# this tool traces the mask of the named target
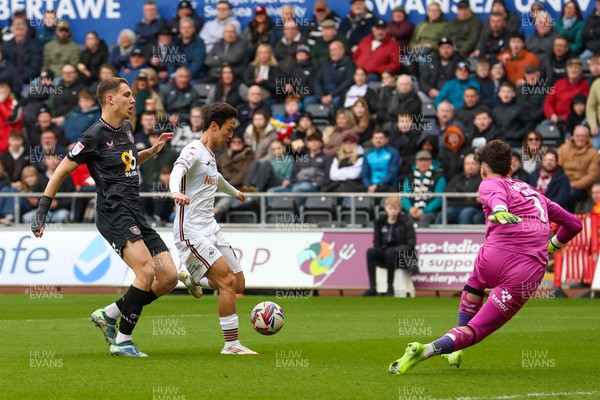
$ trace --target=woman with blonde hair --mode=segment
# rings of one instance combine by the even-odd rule
[[[337,154],[342,144],[344,136],[349,133],[359,136],[360,130],[356,123],[354,116],[351,110],[341,109],[337,111],[335,119],[336,120],[335,125],[325,128],[323,134],[323,141],[325,145],[323,151],[328,156],[333,157]]]
[[[323,191],[338,192],[365,192],[366,188],[362,185],[361,180],[363,161],[363,149],[358,145],[359,139],[355,134],[349,133],[344,136],[341,147],[332,162],[329,173],[329,177],[332,182],[329,186],[323,189]]]
[[[253,85],[258,85],[261,87],[263,94],[263,98],[274,98],[277,90],[277,79],[281,77],[282,75],[277,61],[273,54],[271,46],[263,43],[258,45],[254,59],[242,74],[242,79],[245,85],[249,87]]]

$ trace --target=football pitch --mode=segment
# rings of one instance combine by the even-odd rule
[[[150,358],[124,358],[111,356],[99,330],[89,320],[89,313],[115,299],[114,295],[36,295],[0,295],[0,329],[2,336],[0,363],[0,399],[7,399],[311,399],[389,399],[404,400],[465,399],[600,399],[600,303],[596,300],[531,300],[515,318],[488,339],[467,351],[460,369],[450,367],[439,357],[424,362],[402,377],[387,374],[388,364],[401,356],[407,343],[414,340],[425,342],[437,338],[456,323],[458,298],[419,298],[415,299],[324,297],[279,298],[262,296],[238,297],[241,343],[261,354],[257,356],[220,356],[223,340],[216,312],[217,296],[207,296],[198,300],[186,295],[168,295],[146,308],[134,333],[134,339],[139,349],[149,354]],[[252,330],[248,317],[254,305],[264,300],[276,301],[287,315],[282,331],[273,336],[262,336]]]

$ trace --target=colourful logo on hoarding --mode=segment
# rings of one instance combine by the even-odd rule
[[[318,286],[322,285],[335,271],[338,268],[342,261],[350,259],[356,251],[352,243],[343,245],[339,251],[336,259],[335,242],[329,243],[321,241],[311,244],[300,253],[298,259],[298,264],[302,272],[319,278],[315,280],[315,285]]]
[[[110,261],[112,250],[106,243],[104,239],[99,234],[83,251],[75,261],[74,266],[74,273],[77,279],[87,283],[96,281],[102,278],[108,271],[110,267],[111,261]]]

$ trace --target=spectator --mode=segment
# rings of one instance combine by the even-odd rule
[[[14,223],[14,198],[8,197],[0,197],[0,225],[4,225],[9,226]],[[1,162],[0,165],[0,193],[14,193],[20,191],[11,185],[11,181]]]
[[[272,48],[280,41],[283,36],[285,23],[289,21],[296,21],[295,11],[293,6],[289,4],[284,4],[280,9],[280,14],[276,18],[272,33],[271,38],[270,44]]]
[[[245,102],[241,94],[242,90],[241,86],[242,84],[241,80],[236,76],[232,67],[228,65],[224,65],[221,69],[219,82],[216,83],[208,93],[206,102],[209,104],[218,101],[226,102],[236,108]]]
[[[239,126],[235,129],[244,132],[246,128],[251,122],[255,113],[260,110],[269,116],[271,115],[270,106],[263,101],[261,95],[261,87],[257,85],[253,85],[248,88],[247,97],[247,101],[237,107]]]
[[[470,8],[469,0],[460,0],[457,4],[457,11],[456,18],[448,24],[449,37],[454,42],[459,53],[466,57],[468,57],[476,48],[481,33],[482,25],[478,18],[474,14]]]
[[[320,135],[322,134],[315,126],[313,122],[310,114],[305,113],[300,116],[297,125],[293,131],[290,137],[290,146],[286,148],[286,154],[302,155],[306,153],[306,146],[305,139],[309,136],[316,133]]]
[[[141,175],[140,191],[149,192],[160,192],[169,186],[164,187],[160,178],[161,170],[166,166],[172,167],[174,163],[180,155],[169,147],[165,147],[159,152],[149,157],[139,168]],[[148,135],[149,147],[152,147],[156,142],[162,133],[160,130],[154,130]],[[158,212],[145,212],[149,215],[158,215]],[[163,220],[168,219],[169,212]],[[145,205],[149,205],[147,201]]]
[[[535,54],[538,59],[545,59],[550,57],[552,53],[554,40],[559,34],[554,30],[552,17],[550,15],[547,11],[540,11],[537,15],[535,21],[535,33],[527,38],[526,43],[528,49]]]
[[[568,46],[575,55],[579,55],[584,50],[583,45],[583,37],[584,23],[581,9],[576,1],[568,1],[563,5],[561,17],[555,22],[555,28],[558,33],[568,41]]]
[[[350,54],[350,50],[348,42],[345,36],[338,32],[335,21],[331,20],[326,20],[321,24],[322,28],[322,33],[321,37],[316,39],[314,44],[311,48],[311,54],[315,68],[319,68],[325,61],[329,59],[329,45],[334,41],[339,41],[343,43],[346,54]]]
[[[147,71],[143,70],[137,75],[137,78],[131,87],[132,88],[132,92],[136,100],[134,106],[134,110],[131,116],[130,121],[135,131],[136,127],[136,123],[143,111],[147,111],[154,112],[159,118],[165,114],[165,109],[159,94],[149,85]]]
[[[281,186],[270,188],[267,192],[317,192],[327,185],[329,180],[329,172],[332,160],[322,152],[323,142],[320,134],[316,133],[306,138],[308,154],[295,162],[292,175],[289,185],[284,185],[288,182],[283,182]]]
[[[157,3],[153,0],[147,0],[143,6],[143,19],[135,25],[135,31],[136,39],[135,43],[141,48],[153,42],[154,41],[159,30],[167,24],[167,22],[158,12]]]
[[[57,120],[58,117],[63,117],[77,107],[78,101],[78,93],[86,87],[81,81],[76,67],[72,64],[65,64],[62,68],[62,79],[56,86],[56,90],[53,92],[48,100],[48,107],[51,111],[54,118],[54,122],[60,125],[65,119]]]
[[[432,56],[431,61],[421,73],[419,81],[419,89],[423,92],[432,100],[437,97],[444,84],[455,76],[455,70],[458,63],[464,61],[461,56],[454,52],[454,43],[449,39],[443,36],[438,43],[437,53]]]
[[[450,197],[446,200],[448,205],[447,212],[447,223],[464,225],[479,224],[481,225],[485,223],[485,216],[483,212],[479,197]],[[452,176],[445,189],[445,193],[477,193],[482,179],[480,175],[480,168],[472,153],[466,155],[463,162],[462,171]],[[439,213],[436,218],[435,223],[442,224],[442,213]]]
[[[9,192],[14,192],[17,190],[23,193],[31,192],[35,192],[35,187],[39,180],[46,181],[41,178],[39,170],[32,166],[27,166],[23,168],[21,175],[21,180],[18,186],[15,188],[8,189]],[[0,224],[9,225],[15,222],[14,207],[14,201],[8,200],[5,204],[4,218],[0,219]],[[31,197],[24,198],[22,196],[19,201],[21,216],[31,210],[34,204],[37,204],[37,198]]]
[[[14,35],[12,39],[2,44],[1,49],[4,59],[17,70],[22,83],[28,84],[39,75],[42,66],[43,58],[42,48],[38,41],[28,36],[28,28],[23,21],[19,20],[13,22],[12,30]],[[15,92],[20,95],[21,91],[19,90]],[[15,91],[20,88],[14,87]]]
[[[46,107],[41,107],[37,115],[35,124],[27,130],[25,138],[29,146],[34,146],[40,144],[41,133],[48,130],[53,131],[56,135],[59,144],[63,146],[67,145],[65,134],[63,128],[54,122],[50,110]]]
[[[491,21],[492,15],[496,14],[502,17],[502,23],[506,28],[507,35],[514,32],[519,31],[522,25],[521,20],[516,14],[507,10],[504,0],[494,0],[492,3],[491,14],[489,18],[488,18],[483,25],[481,35],[486,36],[493,30]]]
[[[443,138],[446,131],[449,127],[454,125],[463,132],[467,131],[462,123],[455,118],[454,107],[448,100],[444,100],[438,105],[436,114],[437,118],[433,123],[426,124],[426,126],[422,133],[422,137],[433,135],[438,138],[439,145],[443,145]]]
[[[274,103],[276,95],[283,95],[283,90],[281,87],[282,73],[278,66],[278,62],[274,56],[270,46],[267,44],[261,44],[257,47],[255,59],[245,69],[242,76],[244,84],[249,87],[253,85],[257,85],[261,87],[262,95],[264,99],[271,99]],[[310,51],[306,49],[302,49],[303,52]]]
[[[365,69],[369,76],[369,81],[379,81],[379,76],[384,70],[389,69],[396,73],[400,71],[400,58],[398,44],[387,32],[387,23],[382,20],[378,20],[372,28],[372,33],[361,40],[352,55],[352,57],[357,67]]]
[[[397,120],[397,115],[401,113],[408,113],[412,114],[415,120],[419,118],[421,114],[422,102],[415,90],[411,77],[407,75],[400,75],[396,81],[396,90],[392,92],[389,96],[383,97],[379,102],[377,106],[377,111],[378,121],[386,128],[390,128]]]
[[[596,214],[600,214],[600,182],[597,182],[593,184],[591,191],[591,195],[594,205],[591,211],[591,213]]]
[[[191,2],[187,0],[180,0],[178,4],[177,11],[176,15],[168,22],[169,27],[176,30],[180,28],[181,21],[187,18],[189,18],[193,24],[194,32],[198,33],[202,31],[203,26],[203,22],[201,17],[197,13],[193,7]]]
[[[600,80],[597,80],[592,84],[586,104],[586,118],[589,125],[591,134],[593,139],[593,144],[596,149],[600,149],[600,137],[599,133],[598,126],[600,119]]]
[[[546,119],[550,119],[555,124],[561,124],[564,133],[564,124],[567,119],[570,112],[572,101],[577,94],[582,93],[587,97],[589,93],[589,87],[586,79],[583,75],[582,65],[582,61],[578,59],[572,59],[567,61],[567,76],[557,81],[552,91],[548,95],[544,104],[544,112]]]
[[[515,32],[509,36],[509,45],[507,50],[499,55],[498,58],[504,65],[504,66],[508,80],[516,86],[519,86],[523,84],[525,80],[525,68],[531,66],[539,66],[540,64],[538,58],[530,51],[526,48],[523,34],[519,32]]]
[[[552,86],[560,79],[564,78],[566,75],[566,61],[576,56],[570,51],[568,42],[566,38],[559,36],[554,39],[553,51],[550,57],[541,61],[541,66],[543,66],[544,71],[542,75],[546,78],[546,85]]]
[[[583,41],[584,51],[581,56],[584,58],[600,53],[600,2],[596,1],[595,4],[595,8],[591,14],[587,18],[585,22],[582,35]]]
[[[401,212],[401,206],[398,197],[390,196],[385,199],[384,208],[385,214],[378,218],[374,225],[374,229],[373,248],[367,249],[367,262],[370,288],[362,296],[377,296],[376,283],[376,270],[377,266],[383,267],[387,269],[387,289],[386,296],[390,297],[394,297],[394,286],[395,270],[400,267],[400,259],[402,258],[405,264],[412,267],[416,261],[415,256],[416,236],[414,228],[404,213]]]
[[[488,24],[484,25],[476,50],[469,55],[473,57],[481,59],[484,58],[491,62],[497,59],[498,55],[505,51],[508,46],[508,39],[511,32],[505,28],[505,19],[503,15],[499,13],[492,13],[488,20]]]
[[[145,57],[141,49],[136,48],[130,53],[129,62],[127,66],[121,70],[119,75],[125,79],[129,82],[133,82],[137,76],[140,72],[148,67]]]
[[[336,29],[342,20],[335,11],[331,10],[325,1],[320,0],[314,3],[314,12],[311,20],[308,24],[307,42],[309,46],[315,46],[316,40],[322,37],[323,23],[328,20],[334,21]]]
[[[500,104],[494,107],[492,111],[493,118],[497,123],[500,129],[506,136],[506,141],[512,146],[520,146],[524,134],[525,124],[521,110],[516,100],[516,87],[510,82],[503,82],[500,86],[498,96],[500,100]]]
[[[373,133],[372,142],[372,147],[365,153],[362,175],[362,181],[364,185],[369,193],[382,192],[398,192],[398,176],[400,160],[398,150],[388,145],[388,134],[380,127],[376,127]]]
[[[594,182],[596,182],[600,176],[600,156],[597,151],[592,145],[588,128],[581,125],[575,128],[571,138],[561,145],[558,150],[558,163],[563,169],[570,182],[569,198],[567,208],[569,211],[574,212],[578,203],[583,202],[588,198],[588,193]]]
[[[401,55],[409,53],[409,43],[414,31],[415,27],[413,23],[407,19],[407,14],[405,8],[402,6],[396,6],[392,11],[391,20],[388,24],[388,28],[387,28],[389,35],[395,39],[398,44],[399,50],[399,54]]]
[[[339,32],[348,40],[351,50],[354,51],[356,47],[362,39],[371,33],[371,30],[377,19],[367,8],[364,0],[351,0],[351,12],[343,18],[341,23],[339,25]]]
[[[58,20],[56,15],[55,10],[45,9],[43,17],[43,23],[42,25],[35,34],[35,38],[42,47],[49,42],[55,38],[56,34],[56,27]],[[13,34],[14,32],[14,26],[13,28]]]
[[[223,38],[214,44],[206,57],[205,64],[208,68],[208,72],[205,82],[216,82],[219,78],[221,67],[227,64],[232,67],[237,76],[241,76],[242,72],[245,67],[244,61],[246,56],[245,51],[244,44],[238,36],[235,25],[231,24],[227,24],[222,30]],[[219,7],[224,3],[219,3]],[[205,28],[209,25],[207,24]]]
[[[596,78],[600,76],[600,54],[598,55],[594,55],[587,60],[588,65],[589,69],[588,84],[591,87]]]
[[[255,155],[256,159],[261,159],[268,155],[270,142],[278,137],[277,132],[271,123],[270,123],[268,114],[264,111],[258,110],[252,115],[252,122],[245,130],[243,138],[245,145],[251,149]]]
[[[285,187],[289,186],[294,165],[293,157],[285,153],[285,147],[281,139],[272,139],[269,145],[269,155],[261,160],[256,160],[252,163],[240,190],[243,192],[264,192],[271,188],[281,186]]]
[[[546,80],[541,79],[540,72],[540,68],[536,66],[529,66],[525,68],[525,82],[521,86],[517,88],[517,96],[516,94],[517,104],[520,109],[520,118],[523,123],[526,130],[532,130],[536,128],[538,124],[544,120],[544,110],[543,106],[550,89],[546,84]]]
[[[418,123],[414,122],[414,116],[409,113],[399,113],[397,119],[397,131],[394,131],[390,137],[389,142],[392,147],[399,150],[400,160],[400,177],[406,176],[410,171],[410,169],[414,163],[414,157],[417,152],[417,144],[421,135],[421,131]]]
[[[66,155],[67,151],[60,143],[55,132],[51,130],[45,130],[41,132],[40,137],[39,145],[32,149],[36,157],[35,161],[38,165],[35,166],[42,169],[44,165],[40,165],[40,159],[38,158],[43,158],[46,154],[51,153],[56,153],[62,156]],[[34,160],[30,158],[30,163],[34,165]]]
[[[163,86],[159,93],[161,99],[167,113],[170,114],[178,114],[179,118],[184,121],[189,121],[189,112],[192,107],[196,106],[199,100],[199,96],[195,89],[192,88],[190,84],[190,75],[189,70],[185,67],[179,67],[176,71],[173,81]]]
[[[543,155],[541,166],[532,172],[530,176],[529,183],[538,190],[539,193],[545,196],[550,200],[555,202],[564,208],[568,207],[570,187],[569,180],[558,163],[558,153],[553,149],[547,149]]]
[[[11,131],[8,138],[8,148],[6,152],[0,153],[0,163],[6,175],[5,178],[9,180],[8,185],[18,190],[18,184],[21,178],[21,172],[23,168],[29,165],[29,155],[26,151],[24,144],[24,138],[22,132],[18,131]]]
[[[169,180],[173,165],[163,165],[159,172],[158,179],[153,182],[149,191],[154,193],[153,194],[152,198],[144,198],[143,200],[142,207],[144,214],[150,216],[155,223],[162,225],[171,220],[171,214],[173,213],[174,207],[170,199]]]
[[[442,201],[442,197],[433,197],[431,193],[443,193],[446,186],[446,180],[443,175],[441,170],[434,168],[432,162],[432,155],[427,151],[423,150],[416,153],[416,162],[412,170],[412,174],[405,178],[403,185],[403,193],[411,196],[409,197],[402,197],[402,206],[404,211],[407,212],[411,221],[421,227],[427,227],[436,220],[437,213],[441,210]]]
[[[455,78],[452,79],[446,82],[439,94],[434,100],[434,104],[437,108],[441,102],[445,100],[449,101],[453,105],[455,109],[462,107],[464,103],[463,96],[465,89],[469,87],[475,88],[479,92],[480,88],[478,82],[470,77],[470,72],[469,65],[465,62],[459,62],[455,71]]]
[[[438,161],[440,150],[440,143],[436,135],[422,135],[417,142],[417,148],[415,154],[410,158],[412,162],[409,168],[411,172],[416,162],[416,153],[422,150],[428,151],[432,157],[432,166],[434,170],[441,169],[441,164],[439,160]],[[412,172],[409,173],[412,174]]]
[[[203,120],[201,107],[193,107],[190,111],[190,120],[189,124],[179,124],[174,127],[174,136],[170,143],[171,144],[171,148],[177,152],[181,152],[184,147],[192,141],[200,138],[203,132]]]
[[[536,22],[538,15],[542,12],[548,12],[544,3],[540,1],[534,1],[531,5],[528,13],[524,13],[523,18],[521,29],[525,36],[529,37],[534,34],[536,26]]]
[[[368,76],[367,70],[361,67],[357,67],[353,75],[354,83],[342,96],[342,103],[344,108],[350,108],[360,99],[364,99],[370,105],[371,109],[376,109],[377,105],[376,102],[376,92],[368,86],[367,82]]]
[[[475,75],[471,78],[479,83],[480,89],[480,97],[482,104],[487,105],[493,107],[497,101],[496,94],[496,88],[490,76],[491,65],[489,61],[485,59],[481,59],[476,62],[476,68]]]
[[[448,24],[442,12],[440,4],[436,2],[430,2],[427,7],[426,20],[418,24],[413,33],[410,43],[410,45],[417,54],[425,54],[431,51],[436,51],[438,45],[448,28]]]
[[[35,37],[34,27],[34,23],[28,20],[26,11],[23,9],[18,9],[13,12],[12,18],[9,18],[7,25],[3,27],[0,31],[0,42],[8,42],[14,38],[14,33],[12,30],[13,24],[16,22],[22,22],[28,27],[27,34],[28,37],[33,38]]]
[[[320,69],[319,68],[315,77],[314,90],[317,101],[324,105],[331,105],[336,109],[340,102],[342,94],[353,85],[353,77],[355,66],[351,58],[344,54],[344,46],[342,42],[338,41],[334,41],[330,43],[329,50],[330,58],[324,62]],[[362,3],[362,0],[355,0],[355,4]],[[309,104],[315,102],[314,100],[310,101],[307,99],[306,103]]]
[[[271,41],[272,33],[274,25],[272,19],[268,16],[266,7],[263,5],[256,5],[254,8],[254,17],[248,24],[246,28],[242,33],[242,39],[246,46],[246,51],[251,57],[255,55],[258,45],[263,44],[269,44]]]
[[[180,53],[180,49],[176,44],[174,40],[176,29],[175,31],[166,24],[157,33],[156,39],[147,44],[143,50],[145,58],[153,69],[157,72],[158,78],[161,83],[166,83],[175,71],[177,67],[186,64],[185,61]]]
[[[313,64],[309,46],[301,45],[297,47],[294,55],[295,59],[292,63],[284,79],[284,84],[282,88],[275,89],[276,91],[283,92],[287,95],[294,95],[303,98],[314,94],[313,86],[316,70]]]
[[[439,158],[443,174],[448,182],[452,177],[460,174],[463,168],[464,160],[467,154],[471,154],[472,150],[467,141],[466,135],[459,129],[455,126],[450,126],[446,131],[444,135],[444,140],[440,150]]]
[[[492,111],[486,106],[480,106],[475,110],[473,118],[473,128],[469,137],[471,141],[470,146],[475,150],[482,147],[487,143],[493,140],[499,139],[500,140],[504,140],[505,136],[504,132],[499,129],[494,122],[492,115]]]
[[[573,99],[571,107],[571,111],[567,119],[566,124],[566,134],[571,134],[577,125],[582,125],[587,124],[585,110],[586,112],[586,100],[585,95],[580,93],[576,95]]]
[[[342,144],[338,152],[333,159],[329,173],[330,184],[321,190],[327,192],[363,192],[366,190],[362,183],[363,155],[363,149],[358,145],[359,137],[349,132],[344,136]]]
[[[12,131],[18,131],[22,130],[23,112],[22,108],[15,97],[11,95],[11,90],[10,86],[6,80],[0,80],[0,153],[7,151],[9,147],[9,136]]]
[[[287,73],[291,67],[295,52],[298,46],[303,45],[308,45],[307,39],[299,30],[298,23],[294,20],[289,20],[284,23],[284,29],[282,38],[278,41],[273,48],[273,54],[277,60],[283,72]]]
[[[134,132],[134,141],[136,148],[140,151],[144,150],[150,147],[149,141],[149,137],[157,128],[158,120],[155,112],[149,111],[143,111],[140,116],[138,123],[136,125],[136,129]]]
[[[118,74],[113,65],[106,63],[100,66],[98,74],[99,80],[89,85],[90,92],[96,97],[97,88],[100,82],[113,77],[116,77]]]
[[[518,179],[524,182],[529,182],[529,174],[522,167],[522,159],[520,151],[513,151],[511,161],[512,179]]]
[[[540,133],[534,130],[531,130],[524,136],[521,148],[522,154],[522,167],[529,175],[541,166],[543,153],[547,150],[547,146],[544,146],[544,141]]]
[[[206,52],[210,53],[215,45],[222,40],[224,30],[227,25],[232,25],[235,31],[236,37],[241,34],[241,25],[235,16],[231,16],[231,8],[230,3],[226,0],[219,0],[216,5],[216,19],[207,21],[200,33],[200,38],[204,41],[206,48]]]
[[[189,17],[182,17],[179,22],[179,31],[180,37],[177,43],[182,59],[179,65],[187,67],[190,71],[191,79],[193,83],[199,82],[203,77],[203,68],[206,56],[206,51],[204,43],[197,34],[198,30],[197,30],[195,21]],[[179,4],[189,3],[185,0]],[[188,8],[182,8],[185,10]]]
[[[358,136],[360,130],[351,111],[347,109],[341,109],[337,111],[335,119],[335,125],[326,127],[323,132],[323,140],[325,144],[323,151],[328,157],[335,157],[339,150],[346,135],[350,134]]]
[[[58,21],[56,32],[56,38],[46,44],[44,48],[42,69],[50,69],[55,75],[60,73],[63,67],[67,64],[76,65],[79,61],[80,55],[80,51],[79,47],[72,38],[70,30],[70,24],[64,20]]]
[[[480,96],[476,88],[470,86],[465,88],[463,95],[463,106],[455,110],[456,119],[462,123],[466,127],[467,131],[466,133],[473,130],[473,121],[474,115],[479,105]]]
[[[491,64],[490,74],[490,78],[492,82],[494,95],[489,99],[485,99],[487,100],[485,104],[489,107],[493,109],[496,105],[500,104],[498,94],[500,86],[503,82],[508,81],[506,77],[504,67],[502,63],[495,59]]]
[[[120,70],[126,68],[129,62],[131,53],[134,50],[136,42],[136,35],[132,30],[128,29],[122,29],[119,34],[117,43],[110,52],[108,59],[108,63],[114,66],[115,70]]]
[[[358,132],[359,142],[361,145],[368,144],[370,145],[370,140],[372,136],[375,125],[375,118],[372,118],[367,101],[365,99],[361,98],[354,103],[351,108],[352,114],[357,124],[358,128]]]
[[[88,85],[89,85],[99,80],[99,67],[107,61],[108,55],[108,49],[104,41],[100,39],[96,32],[93,31],[86,34],[85,43],[85,49],[80,53],[79,62],[77,65],[77,69],[83,77],[83,81]]]
[[[71,112],[65,116],[65,120],[61,127],[64,129],[68,145],[69,144],[74,144],[83,133],[100,118],[101,112],[91,92],[86,89],[82,89],[78,95],[78,106]]]
[[[18,70],[5,59],[1,49],[0,50],[0,80],[4,80],[8,83],[11,88],[11,92],[13,92],[16,97],[21,98],[21,95],[23,83]]]

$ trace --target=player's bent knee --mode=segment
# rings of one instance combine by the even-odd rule
[[[140,281],[144,286],[151,286],[155,278],[155,273],[154,269],[152,265],[148,264],[141,267],[134,271],[136,275],[136,279]]]
[[[245,289],[245,278],[243,274],[244,273],[238,273],[234,275],[236,280],[236,294],[242,294]]]

